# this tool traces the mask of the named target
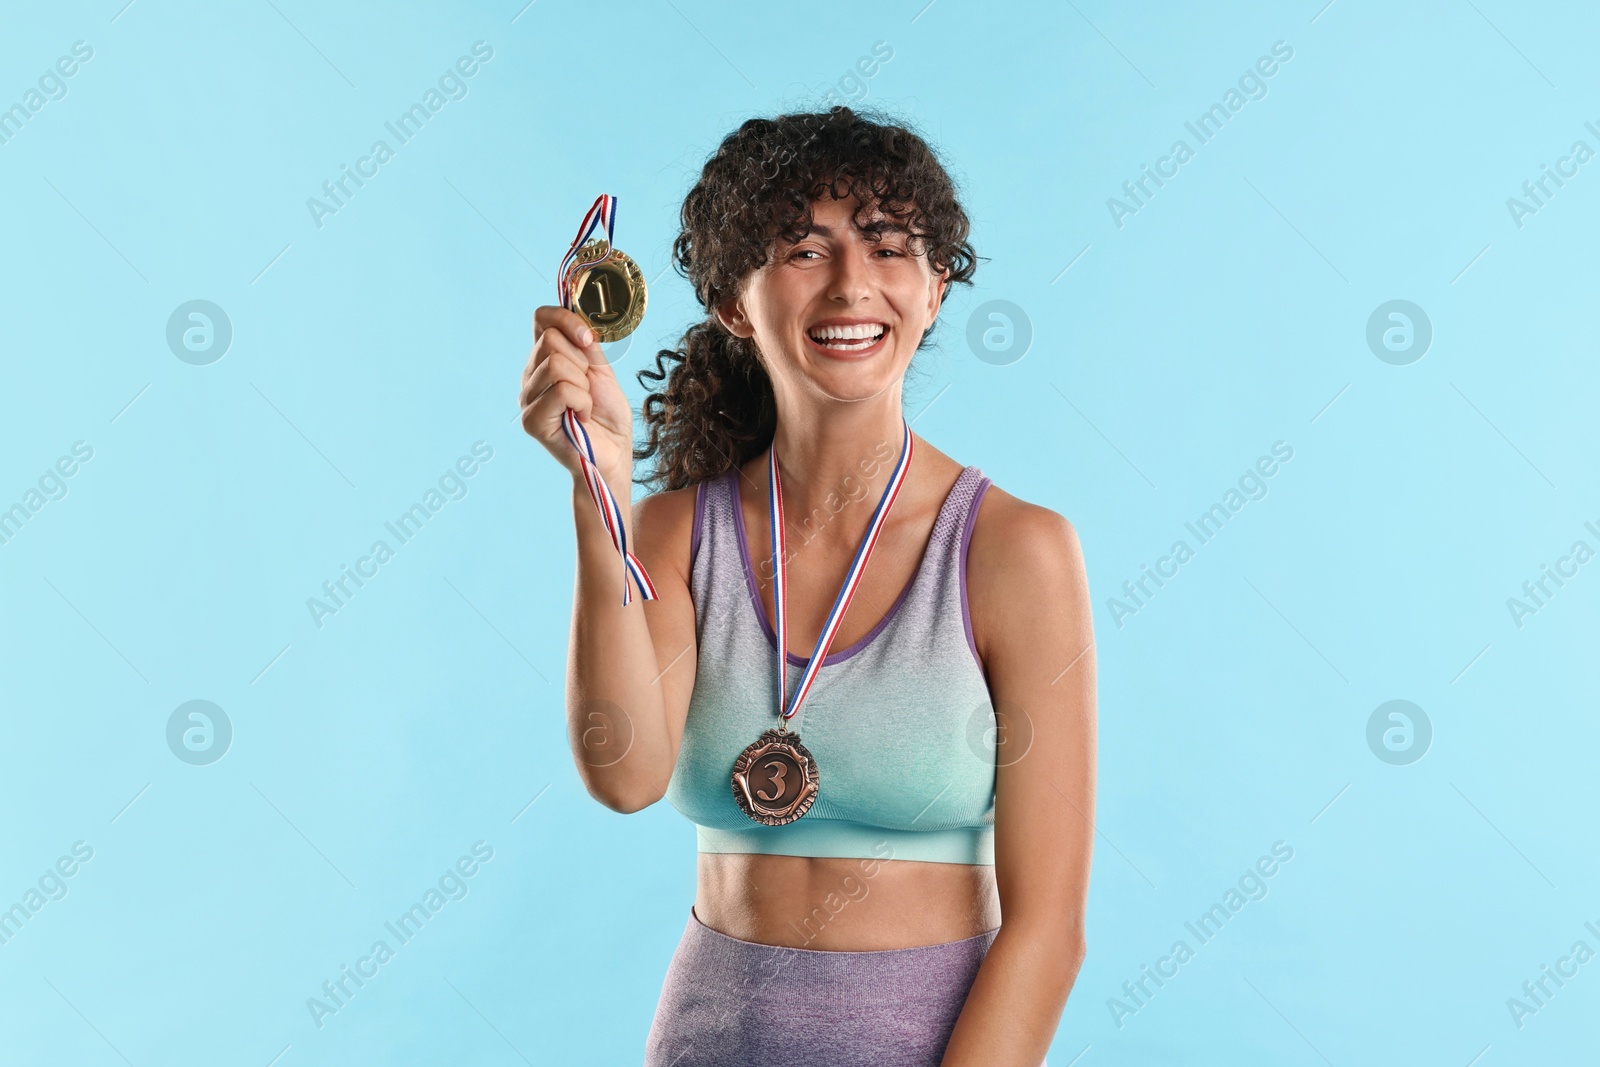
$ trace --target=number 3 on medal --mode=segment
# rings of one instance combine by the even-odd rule
[[[761,800],[771,802],[782,796],[784,789],[783,781],[785,773],[785,766],[780,760],[771,760],[765,765],[776,770],[772,776],[771,783],[776,791],[771,797],[757,791],[756,796]]]

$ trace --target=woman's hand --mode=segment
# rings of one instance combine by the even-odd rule
[[[578,314],[559,306],[539,306],[533,317],[534,345],[523,376],[519,401],[523,429],[541,443],[577,480],[583,477],[578,450],[567,439],[561,422],[566,409],[572,408],[588,435],[594,452],[594,461],[609,486],[628,486],[631,482],[633,421],[631,407],[590,328]]]

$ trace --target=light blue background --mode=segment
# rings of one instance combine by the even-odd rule
[[[1012,493],[1062,512],[1080,532],[1096,606],[1101,783],[1086,962],[1050,1052],[1051,1064],[1550,1064],[1594,1051],[1600,962],[1591,962],[1519,1029],[1505,1002],[1600,923],[1595,775],[1599,563],[1591,562],[1518,628],[1505,602],[1600,523],[1593,309],[1600,164],[1593,160],[1519,228],[1505,202],[1600,124],[1594,13],[1578,3],[1023,5],[950,0],[748,8],[685,0],[589,7],[559,0],[451,6],[109,1],[8,12],[0,39],[0,106],[11,106],[80,39],[94,56],[0,148],[4,225],[0,508],[16,503],[80,439],[94,454],[0,551],[3,848],[0,907],[16,901],[79,839],[95,854],[0,951],[0,1029],[7,1064],[636,1063],[695,884],[693,828],[665,803],[624,818],[587,798],[568,752],[562,693],[573,576],[569,479],[514,421],[533,307],[552,301],[554,266],[595,194],[619,195],[618,241],[653,281],[647,318],[616,366],[637,406],[646,351],[672,343],[699,310],[667,260],[681,198],[716,142],[745,118],[854,97],[918,122],[960,182],[982,262],[975,291],[955,294],[906,394],[919,433]],[[480,839],[495,854],[409,944],[319,1030],[307,1002]],[[1280,839],[1295,858],[1136,1014],[1117,1025],[1107,1004]],[[494,458],[321,629],[305,605],[480,440]],[[494,57],[320,229],[305,205],[478,40]],[[1280,439],[1294,458],[1136,614],[1118,625],[1109,602]],[[164,338],[173,309],[194,298],[220,304],[234,329],[226,356],[204,367],[178,360]],[[167,718],[192,698],[220,704],[235,729],[224,759],[191,767],[166,746]],[[1393,767],[1367,747],[1367,717],[1388,699],[1415,701],[1435,730],[1424,759]],[[1391,366],[1366,346],[1367,317],[1391,298],[1420,304],[1435,332],[1423,359]],[[997,298],[1022,307],[1034,334],[1025,357],[1002,365],[976,358],[965,337],[973,309]],[[1294,54],[1207,145],[1184,130],[1278,41]],[[1196,156],[1119,229],[1106,202],[1182,136]],[[859,85],[845,76],[881,40],[894,58]]]

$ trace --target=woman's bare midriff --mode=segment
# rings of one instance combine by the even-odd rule
[[[1000,927],[1001,915],[994,866],[887,859],[815,858],[760,854],[699,852],[695,916],[708,928],[738,939],[763,944],[828,951],[870,951],[927,946],[965,939]]]

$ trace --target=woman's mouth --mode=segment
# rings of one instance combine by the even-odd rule
[[[807,331],[808,340],[817,348],[832,355],[859,356],[877,351],[889,331],[889,326],[880,322],[814,326]]]

